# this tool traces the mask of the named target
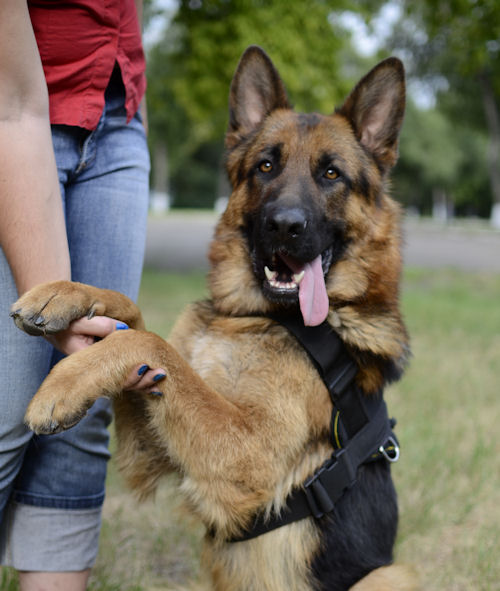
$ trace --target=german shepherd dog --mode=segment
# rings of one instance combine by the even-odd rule
[[[297,113],[290,106],[283,84],[269,57],[258,47],[251,47],[243,54],[232,82],[227,137],[227,168],[233,191],[210,246],[209,300],[191,304],[179,319],[168,342],[145,329],[139,309],[122,294],[76,283],[54,282],[35,287],[12,306],[15,323],[31,335],[60,332],[75,318],[102,314],[125,321],[130,327],[62,360],[47,377],[27,409],[26,422],[37,433],[51,433],[73,426],[100,395],[114,400],[120,467],[130,485],[142,498],[153,492],[160,477],[175,470],[180,476],[180,491],[189,509],[207,528],[202,555],[207,587],[219,591],[302,591],[309,590],[403,591],[415,588],[410,570],[391,563],[397,524],[397,503],[387,460],[361,463],[354,481],[325,515],[304,517],[248,539],[244,536],[258,516],[262,522],[287,511],[288,498],[332,456],[332,402],[327,388],[306,350],[276,317],[292,318],[309,328],[326,323],[356,364],[355,386],[367,401],[401,375],[409,352],[408,339],[399,309],[400,253],[400,207],[387,195],[388,173],[397,160],[398,136],[404,113],[405,89],[403,65],[394,57],[381,62],[359,82],[342,106],[329,116]],[[131,369],[142,363],[166,369],[167,377],[157,385],[163,396],[122,390]]]

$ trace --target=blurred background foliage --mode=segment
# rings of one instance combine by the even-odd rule
[[[414,212],[444,217],[454,215],[489,217],[496,202],[500,206],[500,12],[497,0],[324,0],[147,0],[145,34],[148,62],[148,108],[154,191],[168,193],[173,207],[212,207],[217,198],[229,193],[223,170],[223,145],[227,116],[227,99],[230,82],[241,53],[249,44],[260,44],[274,60],[297,110],[314,110],[329,114],[340,103],[358,79],[381,59],[395,54],[404,61],[408,76],[409,101],[401,140],[400,159],[393,176],[393,195]]]

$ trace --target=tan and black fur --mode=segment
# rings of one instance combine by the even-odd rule
[[[145,330],[139,310],[123,295],[76,283],[58,282],[36,287],[12,306],[15,322],[30,334],[55,333],[77,317],[102,313],[128,323],[132,330],[116,332],[94,345],[63,360],[51,372],[28,408],[26,419],[31,429],[45,434],[69,427],[81,418],[96,398],[105,394],[114,400],[119,447],[118,462],[130,485],[142,498],[153,492],[160,477],[174,470],[180,474],[180,491],[190,509],[207,527],[203,555],[207,588],[222,591],[303,591],[310,590],[403,591],[416,588],[407,569],[391,564],[398,515],[388,464],[377,461],[360,469],[357,484],[345,494],[332,514],[319,520],[307,518],[244,542],[228,542],[260,513],[280,510],[291,489],[302,484],[331,454],[330,431],[331,404],[327,390],[303,349],[284,328],[266,316],[272,312],[299,314],[296,291],[271,288],[263,267],[279,264],[281,276],[288,272],[277,259],[284,253],[302,264],[321,254],[329,303],[328,320],[359,364],[358,383],[368,397],[401,374],[408,354],[408,339],[398,306],[400,255],[399,207],[387,196],[387,176],[397,157],[397,140],[404,113],[404,74],[401,62],[391,58],[376,66],[356,87],[342,107],[330,116],[297,113],[291,110],[283,84],[265,52],[253,46],[244,53],[231,86],[226,168],[234,191],[218,224],[210,250],[209,300],[189,306],[179,320],[168,342]],[[121,391],[130,369],[142,363],[166,369],[167,378],[158,384],[162,397]]]

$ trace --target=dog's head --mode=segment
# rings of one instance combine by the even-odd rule
[[[226,139],[228,172],[233,191],[226,210],[219,222],[210,252],[211,269],[210,284],[215,305],[223,313],[235,315],[288,311],[301,314],[306,325],[319,324],[330,315],[330,321],[342,328],[346,310],[373,315],[388,314],[401,326],[397,304],[400,267],[399,207],[386,195],[387,175],[397,158],[398,137],[403,118],[405,98],[404,69],[399,59],[391,58],[380,63],[361,80],[341,107],[330,116],[296,113],[290,106],[283,83],[268,56],[259,47],[250,47],[242,56],[231,85],[229,123]]]

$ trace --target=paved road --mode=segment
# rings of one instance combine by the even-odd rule
[[[420,222],[410,221],[405,224],[405,239],[404,256],[406,265],[434,268],[445,267],[453,267],[468,271],[485,271],[500,272],[500,231],[495,231],[487,228],[460,226],[445,227],[431,222]]]
[[[179,271],[188,271],[194,269],[208,269],[207,254],[208,246],[213,234],[214,228],[217,218],[211,214],[183,214],[173,213],[162,217],[150,217],[148,225],[148,231],[146,249],[145,265],[152,268]]]
[[[465,270],[479,270],[500,272],[500,233],[475,224],[469,225],[448,227],[430,222],[422,222],[410,220],[405,223],[405,244],[404,249],[405,265],[437,268],[442,267],[454,267]],[[212,214],[171,213],[162,217],[151,217],[149,221],[146,255],[146,265],[153,268],[169,270],[184,271],[195,269],[206,270],[208,266],[206,257],[208,245],[212,237],[216,217]]]

